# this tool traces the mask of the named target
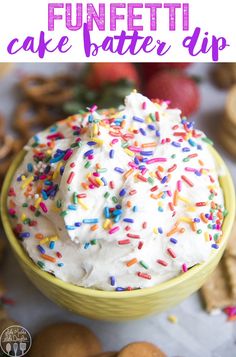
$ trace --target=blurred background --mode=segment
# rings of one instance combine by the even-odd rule
[[[170,100],[170,107],[179,107],[188,119],[195,122],[196,127],[203,130],[212,140],[228,166],[236,183],[236,63],[207,64],[171,63],[141,63],[137,64],[127,63],[61,64],[43,64],[24,63],[20,64],[0,64],[0,186],[8,167],[16,154],[33,134],[67,116],[81,111],[95,103],[100,107],[116,107],[122,104],[125,96],[135,89],[155,100]],[[4,235],[1,229],[0,244],[1,273],[0,292],[1,301],[0,318],[9,316],[34,333],[47,323],[61,320],[81,322],[90,327],[101,339],[106,350],[118,349],[127,343],[136,340],[148,340],[160,346],[168,356],[190,357],[236,357],[236,326],[234,322],[236,313],[236,300],[233,305],[235,312],[230,315],[219,310],[214,314],[208,314],[204,308],[204,303],[199,294],[195,294],[183,303],[170,311],[140,321],[120,324],[93,321],[79,317],[60,308],[52,303],[33,287],[22,272],[4,241]]]

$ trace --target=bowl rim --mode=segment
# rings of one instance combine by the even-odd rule
[[[27,267],[27,268],[31,270],[49,283],[65,290],[70,291],[76,294],[81,295],[99,298],[126,299],[153,294],[156,294],[166,289],[169,289],[192,278],[196,274],[204,271],[208,264],[209,264],[215,259],[218,254],[221,254],[224,249],[234,222],[235,214],[235,193],[234,186],[231,175],[226,165],[221,157],[215,149],[209,145],[209,148],[217,164],[225,175],[219,175],[219,179],[224,196],[225,207],[228,211],[228,215],[225,217],[223,225],[223,234],[221,243],[219,249],[212,251],[211,255],[205,262],[198,264],[185,273],[184,274],[180,274],[173,278],[159,284],[155,286],[146,288],[129,291],[123,291],[119,293],[116,291],[105,291],[82,287],[66,282],[39,268],[34,261],[30,258],[20,242],[13,233],[7,211],[7,192],[14,174],[26,153],[24,149],[17,154],[10,166],[5,177],[2,188],[0,206],[0,212],[3,225],[7,238],[14,252]]]

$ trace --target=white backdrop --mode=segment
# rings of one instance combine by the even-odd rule
[[[125,62],[129,61],[136,62],[176,62],[180,61],[195,62],[213,62],[211,48],[208,53],[202,53],[194,57],[190,56],[187,49],[183,47],[182,42],[185,37],[191,35],[196,27],[202,28],[201,30],[195,51],[200,49],[204,36],[208,39],[208,49],[212,42],[212,36],[225,38],[229,46],[219,52],[219,62],[236,61],[236,31],[235,27],[236,5],[235,0],[205,0],[177,0],[182,7],[176,10],[176,31],[169,31],[169,9],[164,8],[165,1],[155,0],[146,1],[136,0],[67,0],[67,3],[72,3],[72,12],[73,24],[76,20],[75,3],[83,3],[83,22],[87,22],[87,3],[92,3],[97,10],[99,2],[105,4],[106,15],[105,22],[107,31],[99,31],[95,24],[93,29],[90,33],[91,41],[101,45],[106,36],[112,36],[119,35],[122,30],[127,31],[127,13],[128,3],[137,3],[142,4],[143,8],[134,9],[134,14],[143,17],[134,21],[135,26],[143,26],[143,31],[139,31],[140,36],[152,36],[154,41],[160,40],[167,43],[167,47],[171,45],[170,50],[163,56],[158,56],[155,50],[147,54],[141,51],[138,55],[133,56],[128,52],[124,56],[99,49],[97,56],[86,57],[84,49],[83,30],[71,31],[66,28],[66,20],[65,7],[56,9],[54,13],[63,17],[59,20],[55,20],[55,31],[48,31],[48,3],[64,3],[59,0],[10,0],[2,1],[0,7],[0,62],[87,62]],[[38,49],[40,31],[44,31],[46,40],[53,39],[48,48],[55,48],[62,36],[68,36],[69,42],[65,47],[72,46],[67,53],[60,53],[57,49],[54,53],[47,52],[42,59],[37,53],[21,50],[15,54],[10,55],[7,50],[8,44],[16,37],[19,41],[13,49],[20,47],[28,36],[34,37],[34,49]],[[110,3],[124,3],[125,7],[117,10],[117,14],[124,15],[124,20],[117,20],[117,31],[110,31]],[[144,7],[146,3],[160,3],[162,8],[157,9],[157,31],[150,31],[150,9]],[[189,21],[190,25],[189,31],[183,31],[182,24],[183,13],[182,8],[183,3],[189,3],[190,13]],[[113,43],[115,48],[118,41],[114,39]],[[127,35],[132,35],[132,31],[128,31]],[[209,32],[206,37],[204,32]]]

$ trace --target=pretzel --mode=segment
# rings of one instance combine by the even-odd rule
[[[19,151],[23,145],[23,141],[15,138],[10,137],[7,145],[9,145],[5,152],[5,156],[1,157],[0,158],[0,182],[3,179],[12,160],[17,152],[19,152]]]
[[[25,102],[20,103],[16,109],[15,116],[13,123],[13,128],[18,131],[21,136],[23,136],[24,140],[26,141],[35,134],[38,130],[42,128],[43,117],[46,116],[46,112],[45,112],[44,108],[36,108],[34,104],[33,104],[28,101],[23,101]]]
[[[0,160],[4,158],[10,153],[13,143],[14,139],[9,135],[5,135],[7,136],[2,136],[0,139]]]
[[[5,132],[5,119],[3,115],[1,113],[0,116],[0,137],[4,136]]]
[[[29,140],[36,133],[53,124],[56,120],[60,119],[60,114],[54,109],[50,107],[38,106],[34,104],[29,101],[25,101],[20,103],[16,109],[14,122],[13,123],[13,128],[18,131],[19,134],[23,137],[25,141]]]
[[[59,120],[64,119],[64,115],[62,119],[62,113],[61,108],[56,108],[52,106],[43,106],[45,107],[41,107],[41,110],[40,123],[44,129],[50,126]]]
[[[57,76],[49,78],[43,76],[35,75],[25,77],[21,80],[20,85],[21,88],[27,97],[37,104],[50,105],[58,105],[73,98],[75,92],[74,90],[75,80],[73,77],[65,75]]]

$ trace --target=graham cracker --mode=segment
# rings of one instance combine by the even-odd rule
[[[203,286],[201,290],[202,295],[206,305],[206,309],[210,312],[215,309],[222,309],[228,306],[232,305],[236,305],[236,221],[235,221],[230,237],[225,253],[222,259],[213,273],[207,282]]]
[[[228,283],[230,288],[231,294],[232,299],[235,299],[236,301],[236,258],[231,256],[225,256],[225,262],[226,272],[228,276]]]
[[[225,277],[226,273],[224,265],[222,261],[221,261],[211,276],[208,280],[203,286],[201,290],[202,295],[205,302],[207,312],[210,312],[215,309],[221,309],[232,304],[232,300],[231,296],[230,287],[228,283],[228,279]]]
[[[236,257],[236,220],[235,220],[230,236],[228,243],[226,248],[225,255],[230,255],[228,256]]]

